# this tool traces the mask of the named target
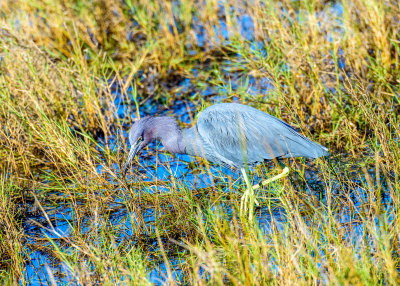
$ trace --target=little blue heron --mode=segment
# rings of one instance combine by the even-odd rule
[[[249,199],[249,218],[252,219],[254,204],[258,204],[254,196],[254,190],[260,187],[260,185],[252,186],[246,171],[247,166],[253,166],[268,160],[297,157],[316,158],[329,155],[328,149],[314,142],[295,131],[290,125],[275,117],[252,107],[235,103],[220,103],[206,108],[198,115],[197,122],[193,127],[181,130],[175,119],[166,116],[160,117],[147,116],[137,121],[129,131],[129,140],[131,147],[124,169],[125,174],[133,157],[142,149],[155,139],[161,140],[165,149],[171,153],[187,154],[204,158],[211,162],[241,169],[247,188],[241,200],[241,213],[246,210]],[[263,186],[288,174],[289,168],[285,166],[281,174],[262,182]]]

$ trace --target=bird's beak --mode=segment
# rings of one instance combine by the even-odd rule
[[[130,163],[135,156],[139,150],[142,142],[143,141],[141,137],[131,146],[131,147],[127,160],[124,166],[124,173],[125,175],[127,171],[130,164]]]

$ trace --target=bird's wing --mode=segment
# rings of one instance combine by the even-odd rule
[[[235,104],[219,104],[206,109],[198,116],[196,127],[200,137],[210,145],[219,157],[225,158],[227,162],[234,162],[236,166],[241,166],[246,163],[253,164],[266,160],[276,158],[299,157],[306,157],[315,158],[321,156],[319,153],[323,147],[298,133],[288,124],[272,116],[261,111],[247,106]]]

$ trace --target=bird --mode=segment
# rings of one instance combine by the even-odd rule
[[[241,199],[240,213],[247,212],[251,221],[253,214],[254,204],[258,204],[253,192],[261,185],[252,186],[247,173],[248,167],[252,167],[269,160],[299,157],[315,159],[321,157],[329,156],[329,149],[311,140],[297,132],[294,128],[287,123],[265,112],[247,105],[236,103],[217,103],[206,108],[198,114],[195,124],[189,128],[181,129],[174,117],[164,116],[147,116],[135,121],[129,132],[129,142],[131,147],[123,171],[125,175],[133,158],[141,150],[154,140],[160,140],[167,151],[176,154],[187,154],[192,156],[201,157],[213,163],[233,168],[240,169],[247,187]],[[285,176],[289,173],[289,168],[285,166],[280,174],[261,183],[262,185],[266,185]]]

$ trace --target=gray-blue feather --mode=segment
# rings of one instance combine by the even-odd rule
[[[253,165],[275,158],[304,157],[309,158],[316,158],[329,155],[328,149],[314,142],[295,131],[291,126],[275,117],[254,108],[245,105],[230,103],[220,103],[207,108],[200,113],[194,127],[184,130],[183,135],[186,147],[186,152],[191,155],[203,157],[210,161],[236,167],[242,167],[246,164]]]

